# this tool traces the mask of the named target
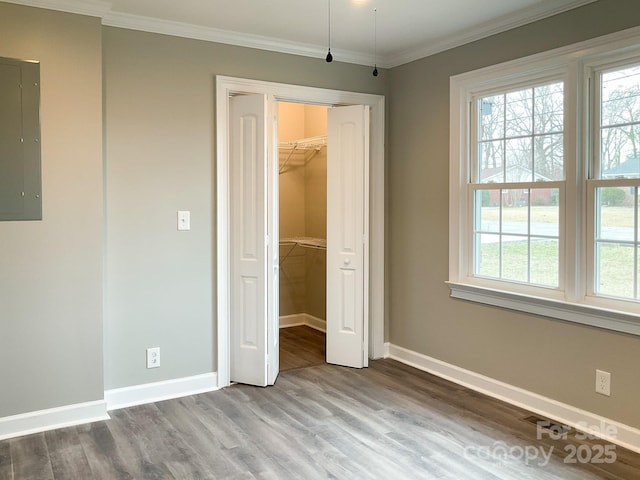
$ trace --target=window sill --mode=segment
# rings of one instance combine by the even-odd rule
[[[450,282],[446,282],[450,288],[450,297],[455,298],[542,316],[605,329],[635,335],[640,335],[640,316],[633,314],[591,305],[573,303],[492,289],[475,285]]]

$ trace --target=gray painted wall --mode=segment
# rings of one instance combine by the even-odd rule
[[[640,428],[640,383],[633,363],[640,355],[639,338],[449,299],[446,285],[448,249],[448,76],[640,24],[637,0],[601,0],[585,7],[387,71],[374,80],[370,68],[215,44],[113,28],[100,28],[100,20],[0,3],[0,56],[42,60],[42,98],[44,215],[43,222],[0,222],[0,297],[2,328],[0,339],[1,416],[103,398],[102,305],[105,301],[104,387],[108,389],[214,371],[215,346],[214,183],[214,87],[216,74],[388,95],[388,297],[387,340],[399,345]],[[612,397],[606,398],[593,393],[595,367],[612,372]],[[153,370],[144,369],[144,350],[151,345],[162,347],[162,368]],[[192,210],[192,231],[177,233],[175,215],[177,209]],[[106,218],[103,214],[101,135],[104,128]],[[102,259],[104,248],[106,261],[104,297]],[[105,71],[102,93],[101,63]]]
[[[601,0],[578,9],[393,69],[390,84],[388,181],[390,256],[388,260],[390,295],[389,342],[636,427],[640,427],[640,380],[636,363],[640,356],[640,338],[450,299],[446,282],[448,275],[449,76],[631,27],[640,24],[640,9],[637,0]],[[612,396],[608,398],[594,393],[595,368],[612,372]]]
[[[41,108],[43,204],[43,221],[0,222],[0,417],[42,409],[103,399],[102,334],[102,227],[103,211],[102,170],[101,25],[98,19],[0,3],[0,56],[41,61]]]
[[[214,92],[216,74],[369,93],[386,93],[386,72],[374,79],[369,67],[335,63],[327,65],[323,60],[306,58],[114,28],[104,28],[104,79],[107,217],[106,258],[105,388],[109,389],[199,374],[214,371],[215,345],[215,249]],[[175,216],[178,209],[191,210],[192,231],[177,233]],[[145,348],[161,346],[161,368],[145,369]]]

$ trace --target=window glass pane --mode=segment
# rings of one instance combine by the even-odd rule
[[[559,193],[559,189],[552,189],[540,188],[540,189],[530,189],[531,202],[530,213],[530,231],[532,235],[554,237],[559,238],[559,208],[558,203]]]
[[[632,242],[636,239],[634,229],[635,227],[634,218],[637,214],[634,208],[635,188],[631,187],[605,187],[597,189],[597,196],[596,211],[597,215],[596,230],[597,240],[620,241],[628,241]]]
[[[476,265],[474,273],[481,276],[496,278],[500,278],[500,236],[493,234],[476,234]]]
[[[505,158],[506,162],[505,169],[505,182],[527,182],[532,181],[532,145],[530,137],[523,138],[507,139],[505,142]]]
[[[600,103],[600,174],[602,178],[640,178],[640,66],[636,65],[601,73]]]
[[[561,82],[539,86],[534,89],[534,133],[538,134],[561,133],[564,129],[564,84]]]
[[[529,193],[528,189],[506,189],[502,191],[502,232],[507,233],[511,233],[527,235],[529,231],[529,216],[528,199]]]
[[[640,160],[638,156],[637,149],[634,143],[640,139],[640,124],[620,127],[609,127],[601,129],[601,178],[605,179],[612,178],[640,178]]]
[[[636,211],[636,231],[637,239],[640,243],[640,197],[638,194],[638,190],[634,188],[633,190],[634,194],[634,198],[633,201],[635,206],[637,206]]]
[[[529,136],[532,134],[533,112],[533,90],[528,88],[523,90],[512,92],[506,94],[505,117],[505,137]]]
[[[640,100],[640,65],[637,65],[602,73],[601,84],[602,105],[601,122],[602,126],[619,125],[638,121],[638,103]]]
[[[636,248],[634,246],[621,244],[597,242],[596,247],[596,257],[597,279],[595,287],[597,293],[607,295],[625,298],[634,298],[635,288],[634,276],[635,264],[635,252]]]
[[[494,139],[500,139],[504,137],[504,95],[495,95],[497,96],[485,97],[479,100],[478,105],[480,120],[480,129],[479,140],[484,141]]]
[[[534,160],[535,176],[535,181],[555,181],[564,179],[564,154],[563,143],[564,139],[562,134],[549,134],[534,137],[534,144],[535,156]]]
[[[522,282],[528,282],[528,277],[529,255],[528,242],[526,237],[518,236],[505,236],[502,237],[502,278]]]
[[[478,161],[479,165],[478,172],[480,183],[500,183],[504,182],[504,142],[501,140],[497,141],[481,142],[478,147]]]
[[[640,276],[640,251],[638,246],[637,245],[635,250],[636,264],[636,271],[635,298],[636,300],[640,299],[640,280],[639,282]]]
[[[554,287],[558,286],[559,276],[559,244],[558,240],[543,238],[532,238],[530,245],[530,261],[531,263],[530,282],[535,284]]]
[[[499,232],[500,218],[500,190],[478,190],[475,194],[476,215],[475,222],[475,226],[476,232]]]

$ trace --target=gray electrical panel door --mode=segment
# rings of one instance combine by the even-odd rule
[[[40,96],[39,64],[35,62],[27,62],[0,57],[0,220],[42,220],[40,130],[39,114]]]

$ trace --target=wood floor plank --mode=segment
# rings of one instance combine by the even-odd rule
[[[191,462],[197,465],[203,479],[224,478],[230,478],[241,474],[242,470],[235,467],[228,459],[225,446],[216,439],[217,430],[215,424],[208,421],[209,417],[206,412],[202,409],[192,396],[174,401],[159,402],[157,406],[159,411],[170,421],[180,438],[184,448],[190,450]],[[176,478],[184,478],[185,472],[179,472],[178,465],[174,463],[170,468]],[[211,465],[215,465],[215,469],[211,469]]]
[[[166,461],[172,461],[175,457],[184,459],[183,453],[178,449],[171,449],[167,447],[166,442],[167,437],[171,438],[173,433],[169,428],[169,424],[165,422],[166,431],[159,429],[155,420],[160,416],[155,414],[157,410],[154,404],[149,404],[116,411],[112,416],[118,418],[118,422],[112,422],[108,425],[114,436],[121,445],[126,444],[132,458],[134,458],[137,466],[141,472],[142,478],[150,478],[166,480],[174,480],[175,478],[168,467]]]
[[[48,449],[53,473],[55,477],[67,476],[70,478],[91,478],[92,471],[81,443],[76,428],[63,428],[47,432],[44,434]]]
[[[0,442],[0,479],[13,480],[13,471],[11,457],[10,444],[7,440],[7,442]]]
[[[77,427],[79,432],[79,438],[84,450],[91,469],[93,479],[107,480],[111,479],[118,480],[132,480],[137,477],[142,479],[142,472],[138,469],[134,454],[129,456],[120,452],[127,449],[123,441],[117,442],[113,436],[107,422],[95,422],[91,424]],[[108,423],[114,428],[113,421]]]
[[[279,355],[280,367],[281,372],[299,368],[305,368],[311,366],[321,365],[325,363],[325,333],[306,326],[299,326],[284,328],[280,328],[280,335],[279,339],[280,343]]]
[[[223,479],[228,480],[273,479],[302,479],[485,480],[640,480],[640,455],[615,445],[615,463],[567,463],[568,449],[612,446],[601,440],[582,440],[571,430],[563,440],[541,435],[536,424],[526,420],[531,413],[391,360],[372,361],[367,369],[345,368],[324,364],[282,372],[274,386],[266,388],[236,385],[219,391],[110,412],[110,420],[0,442],[0,480],[44,479],[65,480]]]
[[[14,478],[22,480],[53,480],[54,476],[44,435],[41,433],[10,440],[10,446]]]

